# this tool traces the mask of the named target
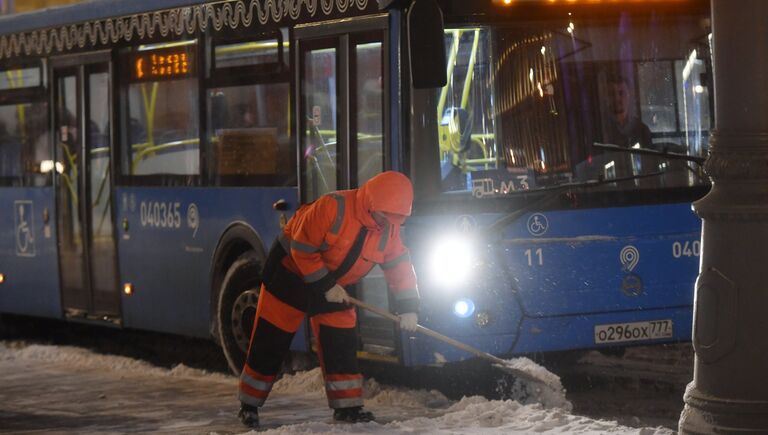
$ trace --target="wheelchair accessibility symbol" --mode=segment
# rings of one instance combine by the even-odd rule
[[[14,208],[15,233],[16,245],[16,256],[31,257],[35,256],[35,239],[32,221],[34,214],[32,201],[14,201]]]
[[[548,220],[545,215],[539,213],[535,213],[528,218],[527,224],[527,228],[530,234],[534,236],[540,236],[546,233],[548,229],[549,224]]]

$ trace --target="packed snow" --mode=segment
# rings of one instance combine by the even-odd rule
[[[541,391],[531,391],[531,385],[516,385],[520,393],[519,400],[489,400],[480,396],[465,397],[458,401],[451,401],[438,391],[415,390],[382,385],[373,379],[367,379],[365,386],[366,406],[375,412],[379,409],[402,409],[402,420],[392,419],[383,423],[347,424],[332,424],[329,418],[287,425],[257,433],[273,435],[302,433],[325,434],[363,433],[367,434],[416,433],[445,434],[523,434],[546,433],[599,434],[673,434],[671,430],[664,428],[629,428],[612,421],[598,420],[571,414],[571,404],[564,397],[549,397]],[[0,342],[0,360],[15,360],[35,362],[54,362],[92,370],[138,373],[155,377],[190,377],[205,381],[231,383],[233,391],[233,401],[237,382],[235,377],[194,369],[181,365],[166,369],[127,357],[100,354],[78,347],[29,344],[21,342]],[[283,376],[273,388],[274,397],[301,398],[302,403],[310,402],[325,407],[324,385],[320,368]],[[558,377],[529,360],[518,359],[507,362],[547,381],[553,391],[563,391]],[[205,426],[205,416],[200,416],[200,425]],[[265,410],[271,405],[268,400]]]

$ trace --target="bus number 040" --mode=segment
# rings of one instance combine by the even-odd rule
[[[677,241],[673,243],[672,248],[672,253],[674,258],[689,257],[696,257],[700,256],[700,241],[697,240],[693,241],[689,241],[681,242]]]
[[[180,202],[176,202],[168,203],[151,201],[146,203],[142,201],[140,205],[140,219],[142,227],[146,226],[164,228],[181,228]]]

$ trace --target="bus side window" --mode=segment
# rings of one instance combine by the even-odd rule
[[[121,169],[123,175],[136,176],[181,176],[192,177],[200,175],[199,112],[198,79],[196,75],[197,60],[194,56],[198,42],[193,40],[170,44],[157,44],[135,47],[125,52],[124,59],[130,76],[123,104],[128,107],[124,116],[126,140],[122,144],[122,156]]]
[[[356,185],[359,186],[382,171],[384,167],[383,153],[384,145],[383,81],[383,52],[382,41],[355,43],[355,73],[356,77],[354,122],[356,131],[357,174]]]
[[[210,178],[215,185],[294,185],[296,181],[295,170],[295,158],[290,138],[290,96],[289,77],[284,66],[283,54],[288,52],[288,37],[281,32],[272,32],[256,40],[214,42],[213,52],[212,79],[213,86],[207,90],[208,144],[210,148],[208,165]]]
[[[43,94],[37,91],[42,84],[40,69],[36,67],[0,71],[0,91],[23,91],[23,95],[7,99],[0,106],[0,185],[15,185],[41,186],[50,183],[49,174],[53,166],[48,131],[48,105]]]

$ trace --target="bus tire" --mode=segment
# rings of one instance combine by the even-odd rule
[[[239,376],[244,366],[256,310],[261,282],[261,263],[260,258],[255,252],[251,251],[243,254],[230,266],[223,280],[219,294],[217,319],[220,344],[229,366],[233,373]]]

